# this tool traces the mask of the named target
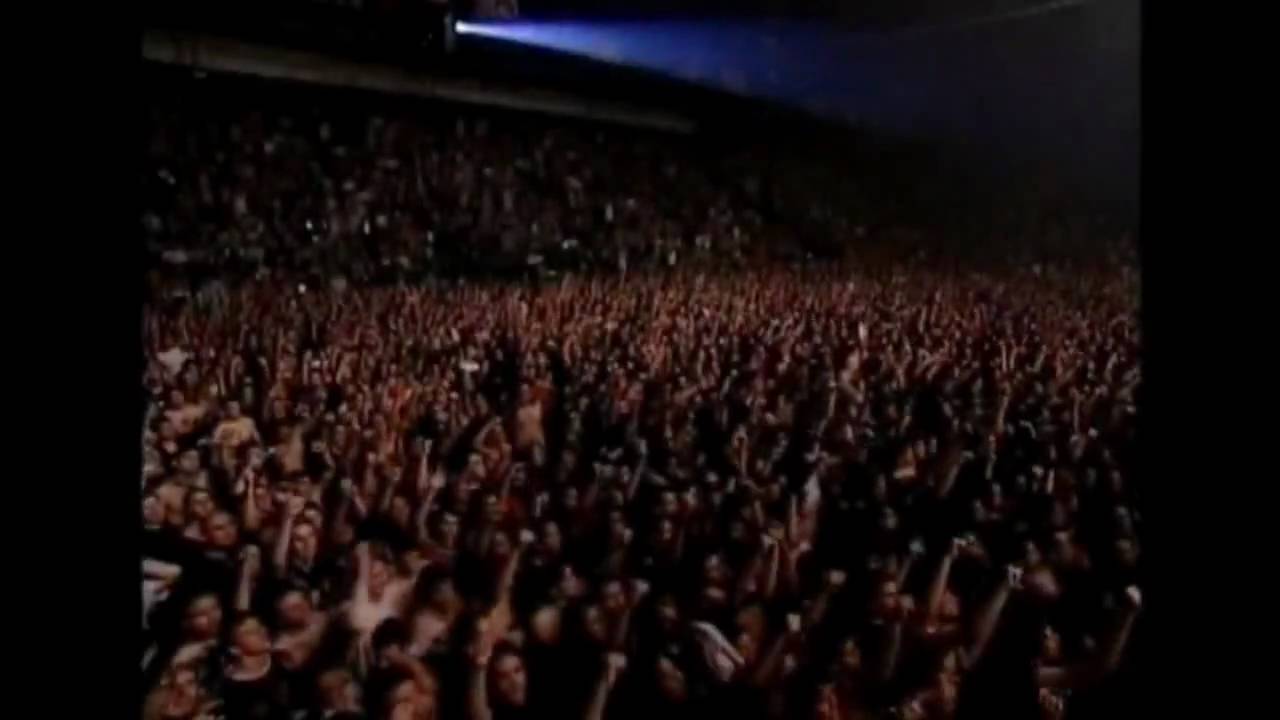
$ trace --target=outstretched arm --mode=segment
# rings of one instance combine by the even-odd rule
[[[619,676],[626,666],[626,656],[621,653],[613,652],[606,655],[604,672],[595,687],[585,713],[585,720],[603,720],[605,711],[610,693]]]
[[[467,700],[469,720],[492,720],[492,714],[487,697],[487,678],[488,664],[492,649],[492,644],[489,639],[489,630],[484,622],[477,624],[475,643],[471,651],[471,658],[472,663]]]
[[[968,666],[973,666],[984,654],[997,625],[1000,616],[1012,590],[1020,584],[1021,572],[1020,568],[1010,567],[992,595],[977,614],[973,628],[973,639],[967,650],[966,658]]]
[[[1120,620],[1119,626],[1109,639],[1099,659],[1094,662],[1085,662],[1070,666],[1042,666],[1037,671],[1037,682],[1042,687],[1055,687],[1068,688],[1094,681],[1114,671],[1118,666],[1131,633],[1134,622],[1141,604],[1141,596],[1138,588],[1131,586],[1125,593],[1127,605]]]
[[[925,607],[925,622],[927,627],[932,625],[936,622],[946,590],[952,565],[961,547],[961,539],[953,539],[942,559],[930,585]]]

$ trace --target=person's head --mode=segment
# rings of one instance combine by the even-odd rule
[[[845,640],[841,645],[839,659],[839,667],[841,671],[850,674],[856,674],[860,672],[863,666],[863,658],[861,650],[856,638],[850,637]]]
[[[436,717],[438,705],[438,682],[433,674],[424,675],[425,686],[413,678],[405,678],[394,684],[388,692],[386,702],[388,720],[431,720]]]
[[[493,558],[498,561],[504,561],[512,556],[514,549],[514,545],[509,533],[504,530],[498,530],[493,533],[490,551]]]
[[[491,665],[492,685],[497,701],[502,705],[514,707],[524,707],[527,697],[527,678],[523,660],[513,648],[505,647],[495,651]]]
[[[321,704],[327,710],[354,712],[359,712],[362,708],[359,685],[346,668],[334,668],[321,673],[317,682]]]
[[[563,536],[558,523],[554,520],[548,519],[540,523],[538,536],[539,550],[546,555],[552,557],[558,557],[563,549]]]
[[[241,405],[239,401],[232,399],[227,402],[226,407],[226,415],[229,420],[238,420],[242,415]]]
[[[901,610],[901,600],[897,583],[893,578],[882,576],[875,585],[872,606],[874,615],[881,619],[897,617]]]
[[[177,437],[177,429],[173,422],[166,418],[161,418],[158,424],[157,431],[159,439],[163,441],[174,441]]]
[[[486,522],[496,524],[501,520],[503,512],[499,498],[496,494],[489,492],[482,495],[482,512],[483,518]]]
[[[230,514],[224,511],[214,511],[204,519],[202,529],[207,544],[212,548],[219,550],[229,550],[235,547],[238,541],[238,528],[235,518]]]
[[[667,702],[677,704],[683,703],[688,698],[688,688],[685,674],[673,660],[665,655],[660,655],[656,664],[656,678],[659,691],[662,696]]]
[[[660,629],[669,632],[673,631],[679,627],[681,615],[679,605],[675,596],[670,593],[663,593],[656,599],[655,606],[656,618]]]
[[[161,714],[165,720],[192,717],[199,707],[202,694],[197,671],[189,665],[179,665],[168,670],[163,680],[163,686],[167,692]]]
[[[430,608],[443,615],[449,616],[461,608],[462,602],[451,575],[441,571],[428,568],[419,575],[416,593],[420,601]]]
[[[563,509],[567,511],[574,511],[578,510],[580,497],[578,490],[575,486],[567,485],[560,491],[560,503]]]
[[[163,503],[157,495],[149,493],[143,497],[142,506],[142,513],[145,527],[153,528],[162,526],[166,516],[166,511]]]
[[[468,457],[466,469],[467,474],[473,477],[483,477],[487,474],[483,456],[477,452],[473,452]]]
[[[877,522],[879,530],[884,533],[891,533],[896,531],[899,526],[899,522],[897,514],[891,507],[885,506],[880,511]]]
[[[1137,544],[1131,537],[1122,537],[1115,540],[1113,550],[1116,563],[1119,567],[1128,569],[1136,566],[1139,558],[1139,549]]]
[[[727,564],[723,556],[718,553],[712,553],[704,560],[703,567],[703,578],[705,584],[715,586],[721,586],[729,582],[730,576],[730,572]]]
[[[459,518],[456,514],[446,511],[441,514],[438,526],[438,536],[440,544],[446,548],[451,549],[456,547],[458,538],[460,533],[460,523]]]
[[[389,654],[394,651],[404,651],[409,644],[410,638],[409,628],[399,617],[391,617],[378,624],[371,637],[371,645],[379,664],[384,667],[389,665]]]
[[[1021,548],[1021,556],[1020,560],[1024,567],[1029,568],[1034,568],[1041,565],[1044,558],[1039,548],[1033,540],[1028,539],[1023,541]]]
[[[200,522],[211,515],[216,508],[211,495],[207,490],[201,489],[193,489],[187,495],[186,517],[196,522]]]
[[[605,612],[612,615],[617,615],[623,612],[627,606],[627,597],[622,580],[613,577],[602,584],[601,589],[601,605]]]
[[[611,510],[608,516],[608,542],[611,547],[619,547],[627,543],[629,531],[624,513],[620,510]]]
[[[592,603],[584,607],[582,614],[583,629],[586,637],[598,645],[603,646],[609,641],[609,626],[605,612],[600,604]]]
[[[530,626],[531,636],[538,642],[544,645],[553,646],[558,644],[561,636],[561,610],[553,604],[543,606],[534,611],[530,619]]]
[[[195,597],[187,606],[183,623],[186,640],[193,642],[202,642],[215,639],[220,631],[222,624],[223,616],[222,605],[215,594],[206,594]]]
[[[194,475],[200,471],[200,456],[198,451],[193,448],[188,448],[181,453],[178,459],[178,466],[179,470],[183,475],[190,476]]]
[[[299,589],[290,589],[281,595],[276,604],[277,613],[280,627],[290,630],[298,630],[307,627],[313,616],[313,610],[311,601],[306,592]]]
[[[394,576],[394,570],[392,558],[385,546],[377,545],[370,547],[369,558],[369,590],[375,596],[380,596],[387,588]]]
[[[392,499],[390,510],[390,515],[392,522],[399,527],[407,529],[411,523],[412,513],[412,507],[407,497],[402,494],[397,494]]]
[[[266,627],[256,616],[249,615],[237,621],[233,627],[231,639],[233,652],[241,657],[260,657],[271,652],[271,640]]]
[[[658,513],[660,517],[675,517],[679,511],[679,499],[675,491],[668,489],[662,492],[659,499]]]
[[[1062,643],[1061,638],[1055,629],[1050,626],[1045,626],[1042,632],[1040,640],[1040,661],[1047,664],[1053,664],[1059,662],[1062,657]]]

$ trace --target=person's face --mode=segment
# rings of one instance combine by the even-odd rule
[[[840,717],[838,701],[834,686],[827,684],[820,687],[815,699],[814,716],[815,720],[836,720]]]
[[[669,491],[664,491],[661,496],[659,511],[660,515],[664,517],[672,517],[676,515],[679,509],[679,504],[677,495],[673,492]]]
[[[558,644],[560,636],[560,610],[554,606],[545,606],[535,611],[530,622],[531,630],[534,637],[538,642],[549,646]]]
[[[179,459],[179,468],[181,472],[187,475],[192,475],[198,472],[200,468],[200,462],[198,453],[194,450],[187,450],[182,453]]]
[[[1139,554],[1137,545],[1130,538],[1120,538],[1115,541],[1115,556],[1118,564],[1122,567],[1131,568],[1137,564]]]
[[[188,606],[185,621],[186,630],[189,639],[195,641],[209,640],[217,636],[221,626],[223,614],[221,606],[216,596],[206,595],[197,598]]]
[[[319,679],[319,683],[324,703],[326,709],[357,708],[361,707],[360,689],[357,683],[355,683],[349,672],[343,669],[338,669],[325,672]]]
[[[890,508],[887,507],[882,510],[878,519],[878,523],[879,529],[883,532],[894,532],[898,527],[898,521],[897,514]]]
[[[451,548],[455,547],[459,533],[459,518],[451,513],[447,513],[441,518],[440,529],[440,535],[442,544],[447,548]]]
[[[553,520],[542,524],[541,531],[540,543],[544,552],[552,556],[558,556],[562,550],[563,545],[561,532],[558,525]]]
[[[593,604],[585,608],[583,616],[584,628],[588,637],[597,643],[603,645],[608,641],[608,626],[605,614],[602,608],[598,605]]]
[[[578,508],[579,496],[577,489],[571,486],[564,489],[562,493],[562,505],[567,510],[575,510]]]
[[[496,532],[493,537],[491,550],[495,559],[504,560],[510,557],[514,550],[512,542],[509,536],[506,532]]]
[[[380,559],[373,559],[370,565],[369,585],[373,593],[379,594],[386,589],[392,577],[392,569],[388,563]]]
[[[436,715],[438,693],[434,677],[428,675],[429,681],[426,688],[421,687],[417,682],[411,679],[404,680],[393,687],[389,694],[387,706],[391,708],[391,719],[396,720],[428,720]]]
[[[878,585],[874,602],[874,610],[878,617],[886,617],[894,615],[897,611],[899,605],[898,600],[898,590],[896,582],[889,580],[885,580]]]
[[[304,593],[297,591],[290,591],[281,597],[277,605],[277,609],[280,620],[282,626],[289,629],[300,629],[306,627],[311,618],[312,611],[310,602]]]
[[[240,403],[235,400],[230,400],[227,405],[227,417],[232,420],[236,420],[240,418],[242,413]]]
[[[584,591],[583,584],[570,565],[566,565],[562,567],[558,588],[558,592],[561,597],[565,599],[571,599],[576,598],[582,595]]]
[[[849,673],[858,673],[862,667],[862,654],[860,648],[854,639],[850,638],[841,645],[840,665],[843,670]]]
[[[718,554],[713,554],[708,557],[704,563],[704,579],[707,585],[721,585],[727,582],[729,577],[728,569],[722,557]]]
[[[1061,639],[1057,632],[1051,627],[1045,627],[1041,637],[1041,649],[1042,661],[1047,662],[1055,662],[1061,659]]]
[[[318,548],[318,536],[315,526],[308,523],[300,523],[294,529],[290,541],[290,551],[294,557],[306,563],[310,563],[315,559]]]
[[[434,608],[447,614],[461,607],[461,600],[452,579],[444,578],[432,588],[428,602]]]
[[[255,484],[253,492],[256,506],[262,511],[270,514],[277,505],[275,501],[275,496],[272,492],[271,488],[261,484]]]
[[[193,491],[189,497],[189,514],[196,520],[202,520],[208,517],[215,510],[214,505],[209,493],[202,491]]]
[[[618,511],[611,511],[609,518],[609,539],[612,546],[619,546],[625,543],[628,528],[622,513]]]
[[[181,409],[185,404],[185,400],[181,391],[176,389],[170,391],[168,399],[168,404],[171,409]]]
[[[171,441],[175,439],[177,434],[175,426],[171,421],[164,419],[159,423],[158,432],[160,439],[164,441]]]
[[[673,703],[683,703],[687,696],[687,687],[684,674],[671,660],[662,656],[657,662],[657,676],[659,689],[665,699]]]
[[[269,652],[271,647],[270,637],[264,625],[254,617],[239,623],[233,636],[233,643],[236,649],[246,656],[259,656]]]
[[[626,595],[621,582],[616,580],[611,580],[604,585],[601,592],[601,599],[604,610],[608,613],[613,615],[617,615],[621,613],[626,609],[627,603]]]
[[[501,656],[494,665],[495,687],[499,698],[506,706],[521,707],[525,704],[527,692],[527,680],[523,662],[518,656],[509,653]]]
[[[483,502],[483,512],[485,520],[490,523],[496,523],[500,521],[502,516],[502,510],[498,498],[494,495],[485,495]]]
[[[398,526],[402,528],[409,527],[412,511],[409,501],[403,496],[397,495],[392,500],[390,511],[392,521]]]
[[[214,512],[205,521],[204,534],[210,546],[219,549],[230,549],[236,545],[238,538],[238,532],[234,518],[226,512]]]
[[[970,512],[971,520],[976,524],[982,525],[988,521],[989,515],[985,507],[981,501],[974,499],[970,506]]]
[[[663,595],[656,604],[656,611],[659,624],[666,630],[673,630],[678,626],[680,618],[678,606],[674,598],[669,595]]]
[[[162,502],[155,495],[148,495],[143,499],[142,508],[144,523],[149,526],[158,526],[163,524],[166,513]]]
[[[674,542],[676,533],[675,525],[669,518],[663,518],[658,524],[658,537],[660,542],[665,545]]]
[[[1043,558],[1038,548],[1035,543],[1028,540],[1023,544],[1022,553],[1024,566],[1028,568],[1034,568],[1041,564]]]

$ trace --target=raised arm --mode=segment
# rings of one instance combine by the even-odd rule
[[[290,543],[295,523],[305,506],[305,497],[294,495],[288,499],[282,524],[277,536],[272,557],[273,566],[278,576],[283,577],[286,572]]]
[[[240,573],[235,596],[234,609],[241,613],[247,612],[251,609],[254,585],[259,571],[261,562],[260,553],[257,546],[250,544],[245,547],[241,554]]]
[[[467,707],[469,720],[492,720],[492,713],[487,696],[487,678],[488,666],[492,650],[492,642],[486,621],[482,620],[476,624],[474,641],[469,653],[471,662],[470,677],[467,696]]]
[[[801,619],[796,615],[789,615],[787,619],[787,625],[770,646],[750,680],[758,687],[765,688],[773,686],[782,667],[787,648],[790,644],[800,636],[801,626]]]
[[[584,716],[585,720],[603,720],[605,711],[610,693],[620,675],[626,667],[626,655],[616,652],[610,652],[605,656],[604,670],[593,691]]]
[[[255,489],[258,479],[256,470],[247,468],[244,472],[244,495],[242,501],[242,525],[246,532],[255,532],[259,530],[261,525],[261,512],[257,505]]]
[[[977,614],[972,629],[972,641],[967,649],[966,662],[971,668],[983,656],[994,632],[1003,609],[1013,589],[1020,585],[1022,572],[1020,568],[1010,566],[996,589]]]
[[[936,622],[946,590],[952,565],[962,546],[962,540],[955,538],[951,542],[942,558],[931,582],[926,601],[924,618],[926,627],[932,627]]]
[[[1139,589],[1131,585],[1125,592],[1126,605],[1122,612],[1118,627],[1109,638],[1099,657],[1095,660],[1083,662],[1068,666],[1042,666],[1037,669],[1037,682],[1042,687],[1071,688],[1097,680],[1117,669],[1131,633],[1133,625],[1141,605],[1141,595]]]

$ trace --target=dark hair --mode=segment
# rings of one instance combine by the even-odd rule
[[[373,649],[377,652],[394,645],[407,645],[409,640],[409,633],[406,624],[397,617],[391,617],[381,622],[375,629],[372,635],[371,642]]]

